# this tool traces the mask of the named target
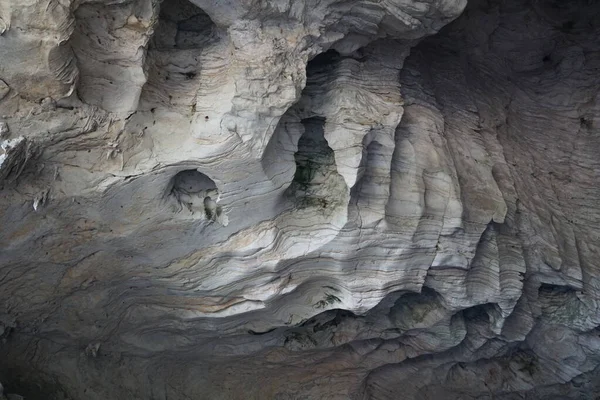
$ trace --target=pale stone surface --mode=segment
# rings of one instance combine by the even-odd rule
[[[501,0],[367,1],[116,0],[0,0],[0,382],[29,399],[588,399],[600,395],[600,250],[598,246],[600,214],[600,6],[595,2]]]

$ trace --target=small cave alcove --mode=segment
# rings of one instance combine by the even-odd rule
[[[202,82],[202,72],[205,54],[210,53],[209,48],[221,39],[219,30],[207,13],[188,0],[170,0],[162,2],[158,19],[153,36],[148,45],[146,66],[148,79],[142,94],[141,109],[150,110],[160,106],[179,107],[186,110],[194,110],[195,99]]]
[[[203,10],[187,0],[170,0],[162,2],[160,11],[158,25],[151,43],[151,48],[162,50],[173,49],[197,49],[203,47],[214,38],[216,27],[214,23],[208,15]]]
[[[168,192],[170,197],[174,199],[178,205],[177,210],[180,211],[186,209],[193,214],[199,213],[204,216],[209,220],[214,220],[222,215],[222,209],[217,204],[219,193],[216,183],[206,175],[194,169],[181,171],[174,176],[171,181]]]

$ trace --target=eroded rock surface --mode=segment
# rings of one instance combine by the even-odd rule
[[[600,228],[600,3],[587,0],[436,0],[333,1],[83,0],[0,0],[0,379],[6,391],[35,399],[591,399],[600,396]]]

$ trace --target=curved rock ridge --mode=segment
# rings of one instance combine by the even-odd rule
[[[600,395],[599,229],[600,213],[600,4],[594,1],[520,0],[389,0],[374,1],[204,0],[0,0],[0,379],[6,391],[36,399],[593,399]]]

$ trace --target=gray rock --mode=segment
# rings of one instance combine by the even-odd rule
[[[10,88],[9,87],[4,81],[0,79],[0,100],[4,99],[8,94],[10,92]]]
[[[0,45],[0,72],[13,94],[0,103],[0,114],[14,139],[0,141],[0,377],[21,376],[50,398],[96,399],[355,399],[576,399],[600,397],[600,246],[599,85],[600,3],[510,0],[380,1],[237,1],[181,0],[0,2],[7,30]]]
[[[6,139],[10,134],[10,130],[8,125],[6,122],[0,121],[0,139]]]

